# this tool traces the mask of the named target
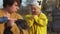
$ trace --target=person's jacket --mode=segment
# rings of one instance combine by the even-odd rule
[[[47,26],[48,20],[45,14],[41,13],[42,14],[36,15],[33,19],[31,14],[27,15],[26,16],[26,20],[30,28],[30,34],[47,34]]]
[[[17,25],[16,24],[15,22],[11,29],[11,32],[14,34],[20,34],[20,31]],[[10,13],[10,18],[22,19],[23,19],[22,16],[17,13],[12,13],[11,15]],[[4,32],[5,27],[5,23],[0,23],[0,34],[3,34]],[[5,13],[4,10],[0,10],[0,17],[3,17]],[[25,34],[27,34],[27,31],[23,29],[24,33]]]

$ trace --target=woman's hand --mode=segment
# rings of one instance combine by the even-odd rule
[[[10,14],[6,14],[3,16],[8,18],[7,25],[8,26],[13,26],[15,22],[17,19],[13,18],[11,18]]]
[[[14,19],[10,18],[9,20],[8,18],[7,26],[13,26],[16,20],[17,19]]]

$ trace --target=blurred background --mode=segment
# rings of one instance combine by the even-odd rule
[[[48,34],[60,34],[60,0],[43,0],[42,8],[42,12],[46,14],[48,18],[49,22],[48,25],[48,29],[47,27],[48,31]],[[30,14],[30,9],[27,5],[27,2],[32,0],[22,0],[22,3],[20,8],[18,12],[19,13],[24,17],[26,14]],[[3,0],[0,0],[0,9],[4,7],[2,6],[3,4]],[[57,29],[58,27],[59,31]],[[56,27],[57,27],[57,28],[56,29]],[[55,30],[56,30],[56,31],[55,32]]]

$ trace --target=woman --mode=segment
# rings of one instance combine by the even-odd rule
[[[2,18],[2,17],[7,17],[8,21],[5,23],[4,21],[3,23],[0,22],[0,34],[8,34],[9,33],[10,34],[9,32],[11,32],[11,34],[20,34],[21,32],[16,24],[15,21],[19,19],[23,19],[23,17],[20,15],[17,12],[21,4],[22,0],[3,0],[3,9],[0,10],[0,17]],[[27,32],[28,31],[23,29],[23,31],[25,32],[24,34],[26,34],[29,33]],[[9,31],[9,32],[6,32],[6,31]],[[6,26],[5,26],[6,23]],[[11,27],[11,28],[10,27]],[[10,30],[10,31],[9,30]]]

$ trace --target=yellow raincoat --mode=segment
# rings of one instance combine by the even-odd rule
[[[38,17],[38,15],[36,15],[33,20],[31,13],[30,15],[26,15],[26,20],[30,28],[30,34],[47,34],[47,26],[48,20],[45,14],[41,13]],[[34,23],[34,21],[35,21],[35,22]]]
[[[11,32],[12,30],[13,34],[20,34],[20,30],[18,28],[16,24],[13,25],[15,26],[12,26]],[[13,18],[19,19],[23,19],[22,16],[16,13],[14,13],[10,14],[10,17]],[[4,24],[6,23],[1,23],[0,26],[0,34],[3,34],[4,30]],[[0,10],[0,17],[3,17],[5,13],[4,14],[4,10]],[[24,34],[25,34],[29,33],[25,30],[23,30]]]

